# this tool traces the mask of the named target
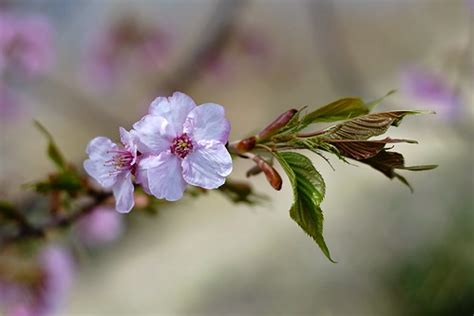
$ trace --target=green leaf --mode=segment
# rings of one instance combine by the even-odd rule
[[[79,175],[76,171],[72,170],[64,170],[66,171],[56,174],[52,175],[48,180],[35,183],[32,184],[32,186],[37,193],[47,194],[54,191],[62,191],[66,192],[70,194],[74,194],[81,190],[83,184]]]
[[[0,218],[3,219],[9,220],[21,225],[29,226],[29,224],[23,214],[11,203],[7,201],[1,200],[0,201]]]
[[[346,120],[367,114],[371,111],[387,97],[396,92],[392,90],[382,97],[373,101],[366,103],[359,97],[352,97],[340,99],[317,109],[305,115],[300,121],[299,127],[301,129],[313,123],[322,122],[332,122]]]
[[[0,201],[0,211],[2,215],[8,218],[15,218],[17,214],[17,210],[14,205],[7,201],[1,200]]]
[[[47,152],[49,157],[60,170],[66,170],[67,168],[67,163],[64,157],[57,146],[52,136],[48,130],[38,121],[35,120],[34,123],[38,130],[46,137],[48,141],[48,145]]]
[[[425,114],[425,111],[394,111],[392,112],[383,112],[370,114],[358,117],[353,119],[336,125],[327,129],[325,133],[321,137],[329,139],[356,140],[366,140],[371,137],[380,135],[385,133],[390,126],[398,126],[404,117],[408,115]]]
[[[320,108],[314,111],[309,113],[302,118],[302,126],[307,126],[310,124],[318,122],[331,122],[348,119],[360,116],[369,113],[370,110],[364,102],[359,98],[344,98],[331,103]]]
[[[292,152],[280,152],[282,153],[273,152],[274,155],[286,173],[293,188],[294,202],[290,210],[290,215],[307,234],[313,238],[327,258],[332,262],[336,262],[330,257],[330,252],[325,242],[323,235],[323,214],[320,205],[324,197],[325,191],[325,186],[323,178],[315,168],[310,160],[303,155]]]
[[[366,105],[369,109],[371,111],[378,105],[386,98],[389,96],[390,96],[396,92],[396,90],[390,90],[386,95],[382,97],[372,101],[366,104]]]

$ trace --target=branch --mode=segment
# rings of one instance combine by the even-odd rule
[[[167,91],[173,91],[177,90],[184,91],[196,80],[200,77],[201,72],[211,58],[221,55],[229,42],[236,27],[236,19],[240,10],[247,1],[242,0],[221,0],[217,5],[215,11],[207,25],[202,32],[202,38],[201,45],[195,49],[195,52],[189,56],[175,72],[175,76],[162,84]]]
[[[44,238],[49,230],[57,228],[65,228],[70,226],[78,220],[93,211],[93,210],[107,199],[112,196],[112,193],[92,190],[88,190],[88,194],[93,197],[93,201],[74,213],[61,217],[57,217],[47,223],[37,227],[34,226],[25,220],[21,222],[20,228],[17,234],[3,239],[0,244],[0,250],[4,249],[10,245],[30,239],[40,238]]]

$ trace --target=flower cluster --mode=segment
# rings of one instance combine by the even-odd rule
[[[191,185],[213,190],[224,184],[226,177],[232,172],[232,160],[226,146],[230,130],[230,123],[225,117],[224,108],[218,104],[208,103],[197,106],[189,96],[176,91],[171,97],[158,97],[151,103],[148,114],[134,124],[131,131],[120,128],[121,145],[116,144],[106,137],[96,137],[89,144],[86,151],[90,158],[84,162],[85,171],[105,188],[112,189],[116,200],[116,209],[120,212],[128,212],[134,207],[134,182],[141,185],[144,191],[160,199],[175,201],[182,197],[187,185]]]

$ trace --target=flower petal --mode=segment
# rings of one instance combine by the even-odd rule
[[[148,179],[147,169],[143,169],[144,164],[139,162],[148,157],[146,156],[141,156],[141,157],[138,163],[138,167],[136,170],[135,178],[136,182],[142,186],[142,188],[147,194],[152,195],[151,191],[150,191]]]
[[[119,127],[120,139],[124,147],[129,148],[133,148],[136,143],[136,135],[135,135],[128,131],[124,128],[123,127]]]
[[[103,187],[107,189],[111,188],[115,184],[117,180],[117,174],[113,171],[115,171],[113,167],[107,166],[104,165],[104,161],[87,159],[89,160],[84,161],[83,166],[85,170],[89,175]]]
[[[181,160],[169,152],[164,152],[157,156],[152,156],[145,158],[140,161],[140,168],[146,170],[147,181],[150,192],[159,199],[165,199],[169,201],[175,201],[181,198],[186,187],[186,183],[182,176]]]
[[[218,141],[202,141],[198,143],[197,148],[183,160],[182,164],[183,170],[183,177],[187,183],[207,189],[214,189],[224,184],[226,178],[232,171],[232,160],[230,154],[222,143]]]
[[[98,159],[102,159],[105,157],[104,156],[108,155],[108,151],[115,150],[119,147],[108,138],[104,137],[96,137],[90,141],[86,149],[86,152],[90,158],[94,160]]]
[[[182,133],[184,123],[188,115],[196,106],[196,105],[192,98],[183,93],[179,92],[175,92],[171,97],[159,97],[154,100],[151,104],[149,110],[149,114],[160,116],[165,118],[172,126],[173,131],[176,136]]]
[[[227,142],[230,131],[230,123],[225,117],[225,113],[224,108],[220,105],[212,103],[206,103],[197,107],[189,113],[184,125],[184,132],[188,133],[196,142],[203,140],[217,140],[224,144]]]
[[[113,188],[113,192],[116,202],[116,210],[121,213],[128,213],[133,208],[134,204],[134,188],[131,177],[131,173],[128,173],[123,176],[119,178],[117,182]]]
[[[140,152],[158,154],[169,149],[172,140],[175,136],[169,123],[165,118],[153,115],[146,115],[139,121],[134,124],[132,134],[136,136],[137,140],[137,145]]]
[[[121,142],[122,142],[123,146],[133,155],[134,159],[132,163],[133,165],[136,161],[137,157],[137,144],[138,140],[136,135],[128,131],[122,127],[119,128]]]
[[[86,172],[100,184],[103,188],[111,188],[117,180],[117,174],[114,167],[110,164],[107,164],[107,161],[113,159],[113,151],[118,149],[118,146],[109,139],[105,137],[97,137],[89,142],[86,152],[89,156],[91,158],[83,162],[83,166]]]

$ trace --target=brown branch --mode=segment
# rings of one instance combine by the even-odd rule
[[[17,234],[3,238],[0,243],[0,251],[13,244],[30,239],[40,238],[44,238],[49,230],[57,228],[65,228],[70,226],[78,220],[93,211],[93,210],[107,199],[112,196],[112,193],[92,190],[88,190],[88,194],[93,197],[93,201],[74,213],[65,216],[53,218],[50,222],[36,227],[31,224],[24,217]]]
[[[308,10],[312,17],[311,21],[313,22],[315,39],[319,54],[322,60],[322,65],[326,73],[334,87],[344,92],[344,94],[354,94],[358,95],[367,90],[361,73],[351,55],[341,24],[338,20],[336,8],[332,0],[313,0],[308,2]]]
[[[110,192],[98,191],[90,188],[85,195],[92,197],[92,201],[73,213],[67,215],[55,217],[48,222],[39,226],[32,225],[23,215],[18,222],[20,226],[17,233],[11,236],[3,237],[0,241],[0,253],[9,246],[18,243],[29,240],[38,239],[44,239],[49,231],[56,229],[67,228],[71,226],[80,219],[89,214],[97,207],[114,195]],[[250,204],[256,203],[255,199],[263,197],[254,192],[250,185],[242,182],[237,182],[227,179],[226,183],[217,190],[231,198],[235,202],[244,202]],[[205,193],[210,190],[203,189],[198,191],[200,193]],[[193,195],[190,191],[191,196],[196,196],[196,191]]]
[[[167,91],[185,90],[200,77],[202,70],[212,58],[218,58],[223,52],[232,38],[236,25],[236,19],[240,10],[247,1],[241,0],[221,0],[217,5],[214,13],[205,27],[202,32],[202,36],[200,40],[200,46],[196,48],[194,53],[190,55],[174,73],[174,77],[164,82],[162,85]]]

